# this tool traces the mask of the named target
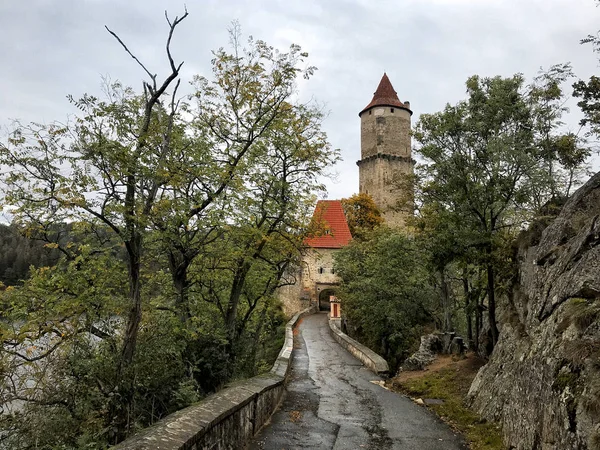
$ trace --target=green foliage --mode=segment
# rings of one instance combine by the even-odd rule
[[[8,306],[0,330],[6,348],[1,357],[0,401],[11,409],[0,420],[0,433],[12,448],[102,448],[221,387],[229,379],[254,375],[269,368],[280,349],[286,320],[275,297],[276,288],[285,283],[286,268],[298,262],[315,194],[323,189],[319,178],[338,157],[321,129],[322,113],[314,104],[299,104],[294,97],[297,76],[309,78],[315,68],[305,65],[306,54],[295,44],[285,53],[252,38],[243,47],[237,26],[232,31],[232,51],[217,50],[212,61],[214,79],[194,78],[195,93],[188,99],[177,99],[181,65],[175,65],[169,46],[174,29],[188,14],[169,22],[167,59],[171,72],[161,83],[150,73],[141,94],[116,82],[106,86],[106,99],[86,94],[70,100],[79,113],[66,125],[19,124],[0,150],[0,162],[12,169],[2,176],[5,203],[11,206],[15,225],[62,256],[49,264],[33,270],[22,287],[5,289],[0,300]]]
[[[528,87],[526,95],[531,108],[538,159],[545,177],[542,182],[533,184],[535,204],[537,208],[543,205],[548,196],[552,199],[569,196],[574,185],[581,181],[580,177],[583,173],[583,167],[591,152],[590,148],[585,146],[585,141],[575,134],[569,132],[565,133],[560,129],[565,125],[561,117],[569,110],[565,105],[567,98],[563,86],[575,76],[569,63],[553,65],[547,70],[539,73]]]
[[[584,115],[580,122],[581,126],[588,126],[590,134],[597,136],[600,135],[600,78],[593,74],[588,81],[579,80],[573,84],[574,91],[573,94],[574,97],[580,98],[578,104]],[[589,35],[580,41],[583,44],[591,44],[595,53],[600,52],[600,35]]]
[[[417,151],[426,159],[419,171],[420,184],[419,191],[420,214],[415,226],[431,252],[434,271],[439,272],[442,302],[448,305],[452,296],[447,280],[447,270],[462,272],[464,303],[468,321],[470,312],[475,311],[477,332],[482,326],[481,309],[487,309],[492,346],[497,342],[498,334],[496,323],[496,296],[504,294],[510,285],[512,275],[510,246],[519,229],[534,218],[535,214],[549,201],[568,195],[589,152],[575,135],[559,133],[566,95],[562,87],[572,75],[570,65],[564,64],[554,66],[538,75],[528,87],[520,74],[507,78],[481,78],[475,75],[467,80],[467,99],[434,114],[423,115],[415,128],[415,137],[420,146]],[[486,273],[486,305],[480,293],[481,269]],[[445,328],[451,327],[448,306],[443,307],[446,311]]]
[[[417,246],[415,241],[401,232],[380,227],[370,235],[368,240],[353,242],[336,254],[334,266],[342,281],[339,294],[344,302],[344,310],[349,323],[349,331],[371,348],[385,357],[394,369],[405,358],[418,342],[423,326],[431,321],[432,317],[429,311],[433,294],[429,282],[429,275],[423,262],[427,256]]]
[[[63,445],[67,448],[103,448],[112,434],[109,413],[112,402],[121,399],[119,388],[123,380],[117,373],[123,298],[128,294],[124,263],[109,252],[90,251],[88,246],[82,244],[74,261],[36,270],[21,288],[5,290],[4,299],[10,306],[0,331],[4,345],[3,362],[8,368],[3,377],[1,401],[6,407],[2,425],[12,431],[7,438],[11,448],[55,448]],[[142,322],[138,357],[127,375],[137,378],[132,415],[137,418],[132,428],[146,424],[177,408],[173,393],[185,380],[186,374],[179,353],[182,344],[175,339],[166,317],[155,315]],[[13,411],[10,405],[20,405]]]
[[[589,126],[592,133],[596,135],[600,135],[600,78],[594,75],[587,82],[580,80],[573,84],[574,91],[573,95],[581,99],[577,104],[581,109],[584,114],[584,118],[580,122],[582,126]]]
[[[372,197],[368,194],[360,193],[341,200],[350,231],[353,237],[357,239],[364,239],[369,233],[382,224],[384,220]]]
[[[467,82],[468,100],[453,106],[447,105],[443,112],[431,115],[424,115],[416,126],[415,137],[421,145],[418,152],[432,163],[426,166],[426,183],[424,195],[438,201],[451,211],[473,218],[473,222],[484,232],[494,232],[514,206],[522,204],[530,199],[531,185],[523,182],[529,177],[533,177],[537,168],[532,126],[531,112],[521,91],[524,79],[518,75],[508,79],[471,77]]]

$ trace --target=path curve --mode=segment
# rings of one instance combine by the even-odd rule
[[[312,449],[357,450],[364,449],[393,450],[461,450],[466,449],[463,440],[429,411],[413,403],[410,399],[387,390],[371,382],[382,380],[366,368],[331,337],[325,312],[304,317],[295,334],[293,363],[285,399],[279,409],[273,416],[270,424],[263,429],[248,446],[253,450]]]

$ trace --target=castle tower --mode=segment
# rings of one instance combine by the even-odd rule
[[[386,73],[384,73],[372,100],[359,114],[361,121],[361,160],[357,161],[359,168],[359,192],[370,194],[382,213],[387,225],[395,227],[403,227],[407,218],[413,214],[413,191],[411,177],[413,173],[414,162],[411,157],[411,139],[410,134],[412,113],[409,102],[401,103]]]

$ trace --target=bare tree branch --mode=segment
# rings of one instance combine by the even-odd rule
[[[128,48],[125,44],[119,37],[116,33],[111,30],[105,25],[106,30],[120,43],[125,50],[143,69],[149,76],[153,81],[154,85],[153,90],[155,90],[156,86],[156,74],[153,75]],[[169,36],[169,40],[173,30],[172,28]]]
[[[167,11],[165,9],[165,17],[169,25],[170,29],[166,45],[166,50],[169,60],[170,65],[173,72],[178,72],[181,67],[183,62],[176,68],[170,50],[170,45],[173,33],[176,26],[188,16],[187,8],[184,4],[184,8],[185,12],[184,15],[180,18],[176,16],[174,21],[172,24],[168,17]]]

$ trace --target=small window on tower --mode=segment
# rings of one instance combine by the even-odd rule
[[[391,113],[394,113],[394,108],[392,108],[390,109]]]
[[[369,115],[373,114],[372,113],[371,109],[370,111],[369,109]]]
[[[324,271],[323,267],[319,267],[318,272],[320,274],[322,274]]]

